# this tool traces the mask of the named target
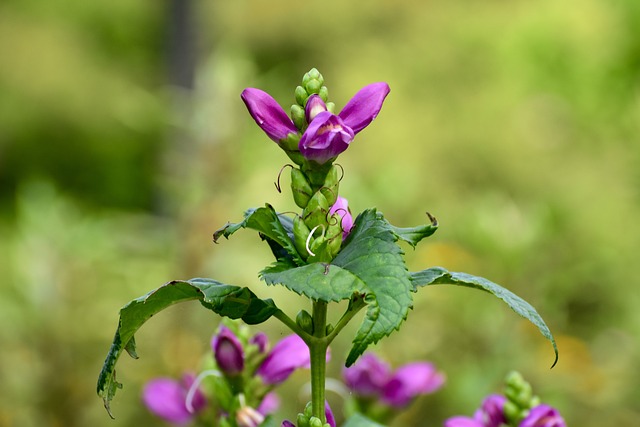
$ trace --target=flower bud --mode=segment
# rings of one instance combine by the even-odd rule
[[[293,122],[298,129],[302,131],[306,128],[307,122],[305,116],[305,112],[304,108],[297,104],[293,104],[291,107],[291,115]]]
[[[294,93],[295,99],[299,106],[304,107],[307,99],[309,95],[305,89],[301,86],[297,86]]]
[[[257,427],[261,425],[264,421],[265,417],[256,410],[248,406],[244,406],[239,409],[236,414],[236,420],[238,427]]]
[[[213,337],[212,342],[212,348],[214,353],[214,357],[219,368],[226,376],[237,376],[244,370],[244,351],[241,343],[229,328],[223,326],[218,334]]]
[[[306,90],[308,94],[318,94],[320,90],[324,83],[324,78],[317,69],[313,68],[303,76],[302,85]]]
[[[313,240],[310,246],[310,250],[312,254],[307,260],[309,263],[318,262],[330,263],[333,259],[334,256],[331,254],[328,241],[323,235]]]
[[[328,111],[334,114],[335,114],[335,103],[331,102],[326,102],[326,107]]]
[[[312,197],[303,211],[303,218],[305,223],[309,229],[313,229],[315,227],[321,225],[326,226],[326,221],[327,215],[330,206],[326,198],[322,193],[318,191]]]
[[[309,416],[308,418],[305,414],[299,413],[297,416],[297,427],[309,427],[310,423],[309,422]]]
[[[315,417],[311,417],[309,420],[309,423],[310,427],[324,427],[323,423],[322,422],[319,418]]]
[[[339,190],[340,176],[339,167],[332,165],[329,170],[326,176],[323,186],[320,190],[323,194],[327,200],[329,205],[332,206],[334,205],[337,199]]]
[[[325,103],[329,100],[328,99],[329,94],[328,89],[326,86],[322,86],[318,94]]]
[[[309,254],[307,247],[307,239],[310,233],[309,229],[304,222],[301,216],[296,216],[293,221],[294,244],[296,249],[301,256],[306,260]]]
[[[291,168],[291,187],[293,195],[294,200],[297,206],[304,209],[313,195],[313,191],[309,182],[306,176],[301,170],[296,168]]]
[[[313,318],[306,310],[302,310],[297,313],[296,319],[296,323],[301,329],[310,334],[313,334]]]

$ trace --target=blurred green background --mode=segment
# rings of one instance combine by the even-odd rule
[[[286,109],[293,101],[293,89],[312,66],[320,70],[339,109],[364,84],[387,80],[392,90],[379,117],[339,159],[347,172],[340,188],[355,212],[376,205],[392,223],[403,227],[426,222],[425,210],[439,218],[441,230],[415,250],[406,248],[411,271],[437,265],[490,278],[532,302],[557,336],[561,360],[552,371],[553,350],[537,331],[491,296],[465,289],[422,289],[404,327],[376,348],[395,365],[419,359],[433,360],[449,377],[444,390],[420,399],[394,425],[439,426],[448,415],[472,414],[485,394],[500,390],[502,379],[511,368],[522,371],[545,401],[559,408],[571,426],[640,426],[640,324],[637,263],[640,234],[640,3],[636,0],[495,0],[324,2],[261,1],[114,0],[107,2],[4,0],[0,8],[0,255],[0,426],[107,426],[162,425],[139,404],[140,389],[149,378],[196,370],[218,320],[195,303],[175,306],[153,319],[137,336],[139,361],[122,358],[117,378],[126,384],[112,405],[117,420],[109,419],[94,391],[97,375],[110,344],[120,306],[171,279],[204,276],[252,288],[260,297],[272,296],[282,308],[299,303],[298,298],[258,282],[257,272],[271,260],[268,248],[250,231],[214,247],[210,234],[228,220],[237,221],[246,208],[270,202],[280,211],[295,209],[289,195],[276,193],[273,183],[287,158],[265,137],[246,112],[239,95],[245,86],[259,87],[271,93]],[[337,378],[350,341],[347,333],[335,345],[329,374]],[[307,398],[288,399],[280,414],[291,418]],[[296,396],[307,378],[298,372],[284,390]],[[264,326],[274,340],[287,331],[274,319]]]

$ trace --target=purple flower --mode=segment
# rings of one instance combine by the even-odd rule
[[[379,395],[388,381],[391,375],[391,370],[388,365],[372,353],[366,353],[351,367],[343,370],[343,377],[348,388],[358,395],[366,397]]]
[[[273,98],[268,94],[261,90],[253,88],[247,88],[242,92],[241,97],[245,104],[250,114],[263,131],[274,141],[278,142],[286,138],[291,133],[297,134],[298,130],[287,114]]]
[[[280,399],[276,393],[270,392],[264,397],[257,409],[260,414],[266,415],[270,414],[274,412],[279,408],[280,404]]]
[[[533,408],[532,408],[527,417],[521,421],[519,427],[566,427],[566,424],[564,420],[556,409],[546,404],[541,404]]]
[[[358,395],[365,397],[379,397],[385,404],[395,408],[402,408],[411,402],[416,396],[434,392],[442,386],[445,380],[444,375],[436,370],[432,364],[424,362],[418,362],[407,364],[392,372],[386,364],[372,353],[365,353],[357,363],[343,371],[343,376],[348,387]]]
[[[177,424],[182,425],[189,423],[195,415],[187,410],[186,401],[186,397],[189,389],[192,385],[195,378],[191,375],[185,375],[181,381],[177,381],[169,378],[161,378],[155,379],[147,383],[144,388],[142,398],[143,402],[152,413],[166,421]],[[204,409],[207,403],[204,394],[197,389],[191,402],[195,414]]]
[[[506,398],[501,395],[489,395],[483,402],[481,406],[475,413],[473,418],[461,416],[452,417],[445,421],[444,427],[499,427],[502,425],[507,423],[503,411]]]
[[[323,102],[318,95],[311,95],[307,101],[305,112],[309,125],[300,139],[298,148],[306,159],[322,164],[334,158],[347,149],[356,134],[366,127],[372,120],[376,118],[390,89],[387,83],[380,82],[368,85],[363,88],[352,98],[338,115],[328,112]]]
[[[269,342],[268,338],[266,334],[262,332],[257,332],[249,341],[249,343],[257,346],[258,350],[261,354],[266,352],[267,351],[269,346]]]
[[[431,393],[437,390],[444,384],[445,378],[443,374],[437,371],[432,364],[424,362],[414,362],[416,363],[407,364],[396,370],[383,389],[382,397],[382,401],[387,404],[394,407],[399,408],[406,406],[418,395]]]
[[[332,215],[336,213],[341,217],[341,225],[343,232],[343,241],[347,237],[351,230],[353,226],[353,218],[349,210],[348,206],[348,202],[345,198],[338,196],[334,204],[329,211],[329,215]]]
[[[300,337],[294,334],[286,337],[281,340],[276,344],[257,370],[257,375],[261,377],[266,384],[273,385],[278,384],[286,380],[297,368],[310,367],[310,357],[308,347]]]
[[[217,334],[213,336],[211,344],[216,362],[220,370],[227,375],[232,376],[240,374],[244,368],[244,351],[241,342],[229,328],[222,326]]]

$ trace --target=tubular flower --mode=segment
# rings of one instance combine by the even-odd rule
[[[387,83],[379,82],[365,86],[349,101],[338,115],[329,112],[319,95],[311,95],[307,101],[305,111],[309,125],[300,139],[298,147],[303,156],[307,159],[322,164],[334,158],[347,149],[356,134],[363,129],[376,118],[390,89]]]
[[[432,393],[441,387],[445,380],[444,375],[437,371],[432,364],[425,362],[416,362],[405,365],[392,372],[386,363],[385,363],[372,353],[365,353],[357,363],[343,371],[343,376],[348,387],[356,394],[363,397],[379,397],[384,404],[396,408],[401,408],[407,405],[418,395]]]
[[[334,204],[329,211],[329,215],[338,214],[341,218],[341,225],[343,232],[343,241],[348,236],[353,226],[353,218],[349,210],[348,206],[348,202],[345,198],[338,196]]]
[[[260,89],[252,88],[247,88],[242,92],[241,97],[245,104],[250,114],[262,130],[275,142],[279,142],[285,139],[292,133],[297,134],[298,130],[287,114],[277,102],[268,94]]]
[[[283,382],[298,368],[310,368],[310,356],[308,347],[299,336],[294,334],[286,337],[278,342],[264,360],[256,372],[263,380],[266,384],[275,385]]]
[[[226,375],[233,376],[240,374],[244,368],[244,351],[241,342],[229,328],[222,326],[218,334],[213,336],[211,344],[216,362],[220,370]]]
[[[565,421],[556,409],[546,404],[541,404],[531,409],[528,415],[520,423],[519,427],[566,427]]]
[[[185,375],[181,381],[168,378],[158,378],[151,381],[146,384],[143,391],[142,399],[147,408],[154,414],[168,422],[180,425],[184,425],[190,422],[193,418],[194,414],[204,409],[207,403],[206,399],[201,391],[197,390],[191,402],[194,413],[191,413],[187,408],[186,399],[188,391],[194,381],[194,377],[190,375]]]
[[[503,411],[506,398],[501,395],[489,395],[483,402],[481,406],[475,413],[473,418],[462,416],[453,417],[446,420],[444,426],[447,427],[499,427],[507,423]]]

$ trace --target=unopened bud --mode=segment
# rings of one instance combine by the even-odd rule
[[[296,323],[301,329],[310,334],[313,334],[313,318],[306,310],[302,310],[297,313],[296,319]]]
[[[324,427],[323,423],[322,422],[319,418],[315,417],[311,417],[309,421],[310,427]]]
[[[326,219],[330,206],[325,196],[318,190],[312,197],[303,211],[303,218],[306,225],[311,229],[319,225],[326,226]]]
[[[297,206],[303,209],[308,205],[309,201],[313,195],[313,191],[309,182],[306,176],[301,170],[296,168],[291,168],[291,187],[293,195],[294,200]]]
[[[291,107],[291,117],[296,127],[302,132],[306,128],[307,124],[305,116],[305,111],[303,107],[297,104],[293,104]]]
[[[337,199],[338,195],[340,179],[340,174],[339,167],[333,164],[328,171],[323,185],[320,190],[328,201],[329,206],[333,206]]]
[[[307,99],[309,95],[305,89],[305,88],[301,86],[297,86],[294,93],[295,99],[296,101],[299,106],[304,107]]]
[[[236,420],[239,427],[257,427],[261,425],[264,421],[265,417],[256,410],[248,406],[244,406],[237,411],[236,416]]]
[[[309,427],[309,417],[302,413],[299,413],[297,416],[297,427]]]
[[[326,86],[322,86],[318,94],[325,103],[328,102],[328,98],[329,94],[328,89]]]
[[[293,221],[293,225],[294,243],[295,247],[298,252],[305,260],[309,255],[307,247],[307,240],[309,236],[310,232],[304,221],[300,216],[296,216]]]

